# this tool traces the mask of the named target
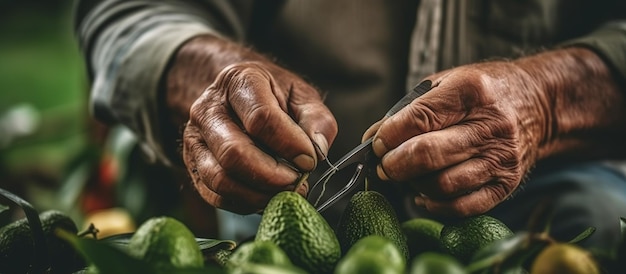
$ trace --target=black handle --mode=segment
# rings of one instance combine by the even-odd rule
[[[423,95],[428,92],[431,88],[432,82],[429,80],[425,80],[413,88],[412,91],[407,94],[394,105],[386,114],[387,117],[391,116],[395,114],[410,103],[415,99]]]

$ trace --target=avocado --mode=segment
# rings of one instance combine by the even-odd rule
[[[368,251],[366,252],[362,252],[345,255],[339,262],[333,274],[353,274],[357,273],[378,274],[403,274],[405,273],[390,265],[386,258],[375,252]]]
[[[356,193],[352,196],[345,209],[340,219],[337,231],[337,236],[344,254],[361,238],[371,235],[379,235],[390,239],[400,250],[406,261],[410,258],[407,243],[407,239],[401,228],[401,225],[395,211],[387,199],[383,195],[378,192],[370,190],[363,190]]]
[[[406,264],[405,257],[394,243],[388,238],[378,235],[370,235],[360,239],[351,247],[343,258],[339,262],[334,274],[343,273],[361,273],[365,272],[370,273],[405,273]]]
[[[562,243],[558,242],[550,245],[543,249],[534,260],[531,266],[530,273],[536,274],[559,273],[584,274],[597,274],[601,273],[600,269],[592,254],[587,250],[579,246],[569,243]]]
[[[70,273],[84,267],[84,262],[82,258],[73,248],[70,244],[55,235],[55,229],[59,228],[67,231],[76,234],[78,230],[76,225],[71,218],[62,212],[55,210],[48,210],[39,214],[39,216],[46,241],[48,258],[50,266],[50,273]],[[26,218],[22,218],[0,228],[0,273],[27,273],[33,263],[34,244],[30,226]]]
[[[226,264],[226,267],[233,269],[246,263],[252,263],[285,266],[292,266],[292,263],[286,253],[275,244],[269,241],[251,241],[243,244],[233,251]]]
[[[439,221],[423,217],[416,217],[401,223],[401,228],[406,237],[410,255],[411,258],[413,258],[421,253],[429,251],[435,252],[440,250],[440,236],[443,224]]]
[[[478,215],[459,220],[455,222],[444,224],[440,236],[441,246],[443,251],[457,258],[463,263],[468,263],[474,254],[481,249],[498,240],[514,236],[514,234],[506,225],[496,218],[486,215]]]
[[[338,240],[333,230],[327,222],[304,197],[294,191],[282,191],[272,197],[264,211],[256,234],[255,241],[270,241],[279,246],[289,257],[293,264],[311,273],[331,273],[341,255],[341,251]]]
[[[411,263],[410,274],[430,274],[435,273],[458,274],[466,274],[468,273],[463,266],[457,259],[452,256],[447,254],[430,251],[426,251],[414,257]]]
[[[137,258],[153,264],[178,267],[183,268],[204,267],[204,259],[200,248],[196,241],[194,234],[181,222],[174,218],[167,216],[157,216],[144,221],[130,239],[128,243],[128,250],[130,255]]]

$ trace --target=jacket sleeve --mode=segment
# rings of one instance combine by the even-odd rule
[[[192,37],[202,34],[210,34],[227,36],[235,40],[242,40],[245,25],[234,1],[226,0],[207,1],[157,0],[79,0],[75,7],[74,31],[85,61],[91,86],[89,101],[90,112],[96,119],[109,124],[121,124],[131,129],[141,141],[142,147],[151,160],[159,160],[167,165],[171,165],[160,144],[158,117],[159,109],[157,94],[161,77],[169,59],[181,44]]]
[[[619,82],[624,86],[626,83],[626,20],[622,21],[615,21],[608,23],[589,34],[589,35],[568,41],[562,45],[569,46],[581,46],[589,48],[593,50],[610,66]]]

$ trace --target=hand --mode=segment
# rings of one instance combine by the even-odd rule
[[[318,157],[313,141],[325,155],[337,132],[336,121],[323,102],[318,91],[293,74],[267,61],[259,61],[234,63],[221,70],[213,82],[191,105],[188,122],[183,133],[183,160],[198,192],[211,205],[241,214],[253,213],[263,209],[273,194],[283,190],[293,190],[302,173],[314,170]],[[309,187],[304,184],[297,191],[304,195]]]
[[[490,62],[459,67],[429,77],[433,82],[433,89],[407,106],[396,114],[373,125],[365,134],[365,139],[375,133],[373,148],[377,156],[382,157],[377,172],[380,179],[407,182],[418,194],[417,201],[425,206],[429,211],[446,215],[465,216],[486,212],[510,195],[536,160],[539,144],[545,138],[551,115],[547,108],[548,103],[539,88],[527,73],[511,62]]]

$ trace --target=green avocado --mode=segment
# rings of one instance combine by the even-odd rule
[[[78,230],[76,225],[72,219],[62,212],[55,210],[48,210],[39,214],[39,216],[46,241],[48,252],[48,260],[50,267],[50,273],[70,273],[84,267],[84,262],[82,258],[73,248],[70,244],[54,235],[57,228],[76,234]],[[30,226],[26,218],[22,218],[0,228],[0,273],[27,273],[33,263],[34,245]]]
[[[328,223],[303,196],[291,191],[283,191],[273,196],[265,209],[258,228],[255,241],[269,241],[274,243],[282,249],[289,257],[293,264],[311,273],[331,273],[341,255],[341,250],[336,236]]]
[[[406,236],[403,232],[398,218],[393,208],[387,199],[383,195],[378,192],[370,190],[364,190],[354,194],[348,203],[340,219],[337,231],[337,236],[340,242],[342,250],[344,254],[360,239],[370,235],[379,235],[390,239],[397,247],[401,252],[407,262],[409,258],[409,253]]]
[[[503,223],[497,219],[487,215],[479,215],[477,216],[469,217],[453,223],[445,224],[441,231],[440,240],[443,251],[457,258],[463,263],[467,263],[476,252],[489,245],[493,242],[505,238],[514,236],[514,233]]]

